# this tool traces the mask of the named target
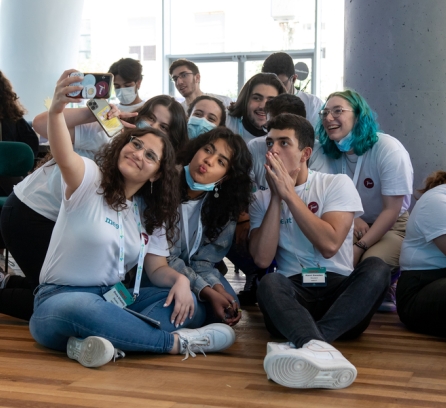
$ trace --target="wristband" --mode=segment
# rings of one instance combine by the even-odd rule
[[[366,243],[365,243],[362,241],[358,241],[353,245],[355,245],[360,248],[364,250],[365,251],[367,251],[369,248]]]
[[[239,225],[250,221],[250,219],[248,219],[243,221],[237,222],[237,225]]]

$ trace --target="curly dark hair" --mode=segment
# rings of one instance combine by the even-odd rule
[[[166,95],[160,95],[153,97],[146,101],[143,106],[135,111],[138,112],[138,116],[126,120],[130,123],[135,124],[139,121],[138,120],[144,117],[153,117],[153,110],[156,105],[161,105],[166,107],[171,114],[171,120],[169,124],[169,138],[176,152],[182,148],[188,140],[187,125],[187,118],[183,108],[180,103],[176,101],[173,97]]]
[[[163,143],[163,150],[159,170],[160,177],[151,186],[151,182],[146,182],[136,195],[142,197],[146,206],[143,214],[145,221],[145,228],[148,234],[152,234],[155,228],[160,228],[167,224],[166,232],[168,241],[171,246],[172,244],[178,219],[177,209],[180,202],[178,173],[175,167],[175,153],[167,135],[155,129],[150,128],[146,129],[129,129],[114,137],[110,143],[103,146],[95,156],[95,160],[102,172],[101,191],[107,204],[113,209],[118,211],[127,207],[124,186],[124,179],[118,167],[118,161],[121,150],[129,141],[131,136],[140,137],[149,133],[161,139]]]
[[[228,114],[233,117],[238,117],[238,118],[247,116],[247,108],[249,100],[253,92],[254,88],[258,85],[267,85],[272,86],[277,89],[279,95],[287,92],[286,91],[285,87],[276,74],[272,73],[258,73],[253,76],[245,83],[240,92],[236,101],[231,103],[228,108]]]
[[[125,81],[132,82],[137,82],[143,79],[142,71],[143,67],[139,61],[131,58],[121,58],[121,59],[113,63],[110,67],[108,72],[114,75],[114,76],[118,75],[122,77]]]
[[[216,125],[219,126],[225,126],[226,120],[226,110],[222,102],[218,99],[214,97],[207,95],[201,95],[192,101],[192,102],[189,106],[187,113],[187,116],[190,117],[193,111],[195,106],[199,101],[204,100],[209,100],[215,102],[219,108],[221,112],[221,117],[220,122]]]
[[[441,170],[439,170],[430,174],[425,181],[425,184],[424,188],[417,190],[422,194],[423,194],[431,189],[441,185],[446,184],[446,172]]]
[[[215,198],[212,191],[207,197],[203,206],[201,217],[203,224],[206,228],[205,234],[212,241],[216,239],[229,221],[236,221],[241,213],[247,210],[252,198],[252,182],[250,178],[250,173],[252,165],[252,160],[251,155],[245,143],[241,137],[225,127],[220,126],[206,133],[199,135],[197,138],[190,140],[183,150],[177,156],[177,163],[183,166],[188,165],[196,153],[202,148],[219,139],[224,140],[232,151],[232,156],[226,176],[220,184],[218,192],[220,197]],[[180,180],[181,201],[185,202],[189,200],[187,189],[188,188],[183,169]]]
[[[22,118],[26,112],[25,108],[21,104],[18,100],[19,98],[13,90],[12,84],[10,82],[4,75],[0,70],[0,119],[9,119],[13,121],[16,121]]]

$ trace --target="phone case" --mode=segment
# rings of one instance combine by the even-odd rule
[[[107,114],[111,109],[110,105],[106,101],[102,99],[92,99],[87,102],[87,106],[95,116],[99,123],[110,138],[119,133],[124,127],[120,121],[117,117],[111,119],[107,119]]]
[[[74,72],[69,75],[72,76],[76,76],[83,79],[81,80],[83,81],[74,83],[70,86],[77,86],[81,85],[84,86],[83,90],[70,93],[66,95],[70,97],[89,99],[95,98],[98,99],[106,99],[110,97],[112,84],[113,84],[113,75],[108,73],[88,73],[84,74],[80,72]]]

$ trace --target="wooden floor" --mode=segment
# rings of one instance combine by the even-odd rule
[[[446,342],[441,339],[408,332],[399,321],[396,314],[376,314],[368,330],[356,341],[338,342],[334,345],[358,368],[358,377],[352,386],[343,390],[302,390],[288,389],[267,380],[262,366],[267,342],[271,340],[264,327],[261,315],[256,306],[245,309],[243,320],[236,326],[237,340],[231,348],[219,354],[202,355],[181,362],[182,356],[133,354],[97,369],[88,369],[67,358],[65,354],[52,351],[37,345],[30,336],[27,323],[0,314],[0,407],[27,407],[48,408],[64,406],[69,407],[217,407],[240,408],[275,407],[446,407]],[[232,274],[229,279],[236,287],[242,285],[242,279]]]

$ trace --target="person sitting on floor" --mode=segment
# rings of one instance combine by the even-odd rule
[[[264,366],[268,378],[284,386],[298,388],[341,388],[349,386],[356,378],[356,368],[337,350],[329,344],[339,338],[354,338],[365,330],[387,291],[390,283],[390,268],[377,257],[370,257],[353,268],[353,219],[362,214],[361,200],[349,176],[319,173],[308,169],[307,162],[311,155],[314,142],[314,131],[312,125],[304,118],[291,114],[280,114],[268,122],[266,166],[269,190],[257,191],[249,212],[251,221],[250,251],[258,267],[268,267],[275,257],[277,264],[277,272],[265,275],[260,282],[257,294],[258,303],[268,330],[275,336],[285,337],[291,344],[268,343]]]
[[[48,117],[48,138],[52,152],[62,174],[63,201],[40,277],[40,284],[35,297],[34,311],[29,326],[33,338],[42,346],[61,351],[66,350],[69,357],[88,367],[97,367],[107,363],[115,356],[123,356],[123,351],[133,351],[193,355],[199,351],[219,351],[232,345],[235,339],[234,331],[227,325],[219,323],[198,329],[181,329],[170,332],[146,323],[148,317],[153,324],[167,320],[185,328],[194,319],[196,300],[190,290],[189,280],[168,266],[165,256],[169,254],[167,241],[172,242],[178,202],[178,177],[175,167],[175,153],[167,135],[155,129],[128,130],[115,137],[96,155],[97,163],[74,152],[64,114],[67,103],[81,101],[66,96],[70,91],[82,90],[83,86],[72,86],[77,77],[68,77],[73,70],[67,70],[58,80]],[[131,295],[122,284],[126,273],[137,264],[135,285]],[[143,267],[154,286],[139,289]],[[164,225],[172,226],[165,230]]]
[[[398,281],[396,293],[397,311],[401,321],[411,330],[422,333],[439,336],[446,337],[446,321],[444,315],[446,307],[446,171],[437,171],[430,175],[425,182],[425,187],[421,191],[422,195],[414,207],[409,218],[407,225],[406,235],[402,245],[400,258],[401,276]]]

